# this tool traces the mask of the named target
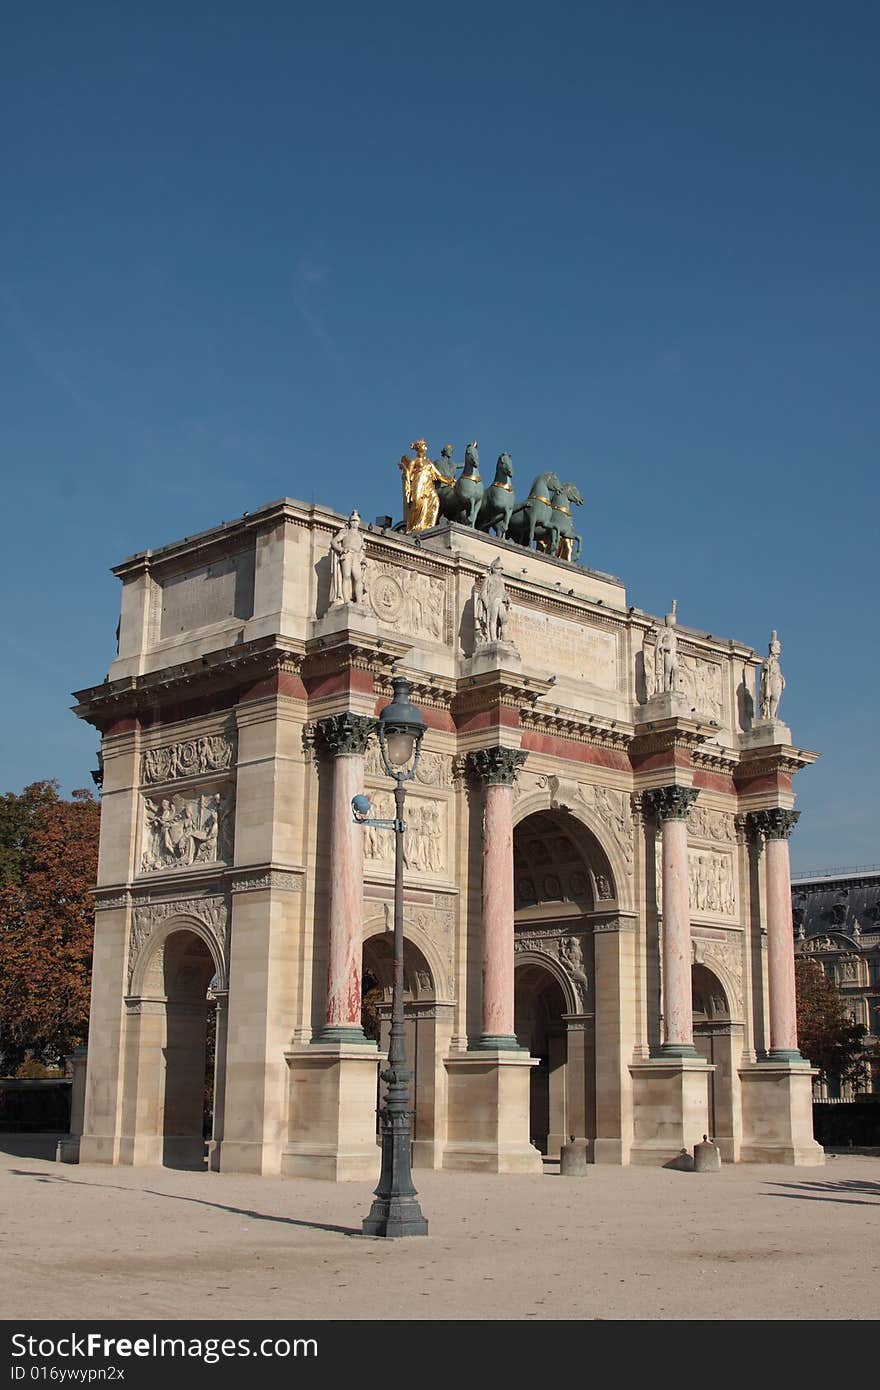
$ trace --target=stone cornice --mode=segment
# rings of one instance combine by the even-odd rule
[[[508,668],[501,668],[459,680],[453,706],[455,712],[465,713],[493,708],[499,705],[514,709],[531,708],[540,697],[552,688],[554,682]]]
[[[790,745],[782,745],[774,747],[762,748],[743,751],[734,775],[737,781],[742,781],[780,774],[792,776],[803,768],[812,765],[819,757],[818,753],[794,747]]]
[[[232,894],[264,890],[283,891],[298,893],[303,891],[305,876],[304,870],[300,868],[285,868],[269,865],[260,865],[233,870],[230,880],[230,890]]]
[[[389,671],[390,667],[410,650],[412,644],[384,636],[346,632],[342,632],[311,639],[306,645],[306,654],[302,669],[304,680],[343,670],[357,669],[369,671],[376,675]]]
[[[576,742],[604,748],[625,751],[629,748],[634,736],[633,726],[620,721],[601,718],[571,710],[558,708],[549,711],[536,702],[520,708],[520,723],[522,728]]]
[[[692,758],[695,751],[713,737],[715,731],[706,725],[689,720],[670,718],[651,722],[637,727],[631,743],[631,755],[634,759],[649,756],[655,753],[668,753],[683,752]]]
[[[720,745],[705,744],[695,747],[692,751],[692,760],[695,768],[725,776],[731,776],[739,764],[740,758],[739,752],[735,750],[724,748]]]
[[[396,669],[397,673],[406,677],[410,684],[412,702],[417,706],[422,705],[442,710],[449,711],[455,698],[457,683],[453,678],[429,675],[422,671],[409,671],[404,663],[398,662]],[[390,677],[383,672],[382,677],[376,681],[376,696],[391,698],[393,691]]]
[[[271,638],[265,638],[209,653],[194,660],[74,692],[77,703],[73,708],[77,716],[99,727],[123,716],[154,715],[158,704],[191,701],[240,684],[245,680],[253,682],[281,673],[299,675],[302,666],[304,651],[302,644]]]

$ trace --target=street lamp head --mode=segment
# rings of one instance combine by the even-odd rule
[[[379,714],[378,727],[380,747],[387,774],[397,777],[410,761],[414,753],[417,760],[426,728],[421,712],[410,701],[410,684],[404,677],[394,677],[392,681],[393,699]],[[414,774],[414,764],[409,775]]]
[[[363,794],[358,794],[352,800],[351,805],[354,818],[356,822],[363,822],[369,815],[371,808],[371,801],[369,797]]]

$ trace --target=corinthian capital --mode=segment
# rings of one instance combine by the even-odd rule
[[[699,794],[698,789],[677,785],[671,785],[648,790],[644,793],[646,806],[661,821],[673,819],[686,820],[690,809]]]
[[[469,765],[479,779],[487,785],[504,785],[513,786],[520,770],[526,761],[527,753],[523,750],[501,747],[493,747],[469,752],[468,757]]]
[[[360,755],[365,753],[368,742],[376,727],[376,719],[347,711],[334,715],[328,716],[317,721],[316,730],[322,745],[329,750],[334,757]]]
[[[748,819],[754,831],[762,835],[766,840],[773,839],[789,839],[794,828],[800,816],[800,812],[782,808],[769,808],[763,810],[753,811],[748,814]]]

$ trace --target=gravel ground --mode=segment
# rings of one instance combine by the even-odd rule
[[[508,1177],[420,1172],[415,1176],[430,1236],[394,1242],[361,1238],[358,1229],[371,1201],[371,1186],[169,1170],[60,1165],[40,1156],[40,1141],[0,1135],[0,1218],[5,1268],[0,1314],[5,1320],[28,1318],[459,1320],[486,1319],[875,1319],[880,1259],[880,1156],[830,1154],[825,1168],[727,1166],[718,1174],[693,1174],[661,1169],[593,1167],[586,1179],[562,1179],[553,1168],[539,1176]]]

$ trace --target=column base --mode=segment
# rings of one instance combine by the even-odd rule
[[[483,1035],[471,1046],[470,1051],[485,1051],[494,1052],[503,1051],[526,1052],[515,1036],[511,1035]]]
[[[289,1136],[281,1156],[281,1176],[307,1177],[337,1182],[378,1180],[381,1156],[376,1137],[377,1073],[379,1061],[384,1059],[375,1048],[357,1044],[315,1042],[285,1053],[289,1071]]]
[[[345,1045],[364,1046],[376,1050],[377,1046],[375,1040],[367,1037],[360,1025],[325,1025],[321,1032],[312,1039],[312,1045],[337,1044]]]
[[[770,1063],[795,1064],[799,1063],[809,1067],[809,1061],[800,1053],[799,1049],[777,1049],[771,1048],[767,1056],[766,1061]]]
[[[517,1044],[516,1050],[479,1048],[467,1053],[449,1056],[444,1060],[448,1078],[448,1109],[447,1136],[442,1165],[445,1170],[502,1173],[539,1173],[543,1171],[542,1156],[529,1140],[530,1071],[538,1062]]]
[[[822,1166],[825,1162],[824,1149],[813,1138],[812,1103],[812,1079],[816,1072],[805,1060],[778,1061],[772,1056],[766,1060],[740,1068],[743,1126],[740,1162],[783,1164],[797,1166]]]
[[[682,1149],[691,1151],[709,1130],[708,1084],[710,1073],[715,1069],[698,1056],[663,1056],[632,1064],[629,1069],[633,1079],[634,1140],[630,1153],[630,1162],[634,1164],[662,1165],[679,1157]]]
[[[700,1056],[696,1048],[693,1044],[670,1043],[663,1043],[660,1048],[657,1056],[661,1059],[699,1058]]]

